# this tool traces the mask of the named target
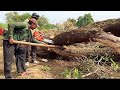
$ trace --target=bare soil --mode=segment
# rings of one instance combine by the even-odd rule
[[[16,68],[15,61],[13,61],[12,70],[12,72],[13,78],[18,79],[58,79],[62,78],[61,73],[67,68],[72,68],[74,66],[78,66],[79,64],[78,62],[72,61],[74,62],[70,61],[72,62],[60,60],[48,60],[48,62],[44,62],[39,59],[41,58],[37,58],[37,60],[41,63],[39,64],[33,64],[31,62],[29,67],[28,65],[27,69],[28,75],[23,76],[19,76],[16,71]],[[3,70],[3,54],[2,49],[4,48],[0,47],[0,79],[4,79]]]

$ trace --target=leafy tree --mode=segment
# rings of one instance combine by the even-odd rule
[[[86,25],[93,23],[94,21],[90,13],[86,14],[84,16],[84,21]]]
[[[0,23],[0,28],[2,28],[7,29],[7,24],[5,23]]]
[[[84,26],[89,24],[94,23],[94,21],[90,13],[87,14],[83,15],[85,16],[79,16],[77,20],[76,25],[79,27]]]
[[[28,13],[25,13],[21,15],[20,15],[16,12],[10,12],[6,14],[6,21],[7,23],[16,22],[23,22],[27,19],[31,17],[32,16]],[[55,27],[55,26],[56,25],[52,24],[49,23],[47,18],[43,16],[41,16],[38,20],[38,25],[41,26],[37,29],[51,29]]]
[[[38,25],[40,26],[39,29],[54,29],[52,28],[57,27],[53,24],[50,24],[47,18],[43,16],[41,16],[38,20]]]
[[[25,13],[21,15],[20,14],[19,21],[25,21],[25,20],[30,18],[31,16],[29,13]]]
[[[73,25],[76,25],[76,20],[74,19],[69,18],[70,19],[66,20],[73,23]]]
[[[16,19],[20,17],[19,16],[17,12],[8,12],[10,13],[6,13],[6,21],[7,23],[10,22],[14,22],[18,20]]]
[[[69,21],[67,21],[63,23],[65,31],[66,30],[67,31],[73,29],[73,23]]]
[[[58,23],[55,25],[57,29],[63,31],[64,29],[64,25],[59,23]]]
[[[63,23],[64,27],[64,30],[67,31],[74,29],[74,27],[76,24],[76,20],[74,19],[68,18],[70,19],[66,19],[68,20]]]
[[[83,26],[83,22],[84,22],[83,18],[85,18],[83,16],[79,16],[77,20],[76,25],[79,27]]]
[[[38,20],[38,24],[40,27],[40,29],[46,28],[44,27],[49,24],[48,19],[43,16],[41,16]]]
[[[21,15],[20,15],[16,12],[8,12],[10,13],[6,13],[6,21],[7,23],[14,22],[22,22],[31,17],[32,16],[28,13],[25,13]]]

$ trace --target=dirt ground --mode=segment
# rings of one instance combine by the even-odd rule
[[[27,69],[28,75],[24,76],[19,76],[17,72],[16,73],[16,68],[15,61],[13,61],[12,70],[12,72],[13,78],[18,79],[59,79],[63,78],[61,75],[63,71],[67,68],[72,68],[74,66],[79,66],[79,63],[73,61],[73,62],[66,61],[60,60],[48,60],[48,62],[44,62],[39,59],[41,58],[37,58],[37,61],[38,59],[40,63],[36,65],[37,64],[29,64],[31,65],[27,67]],[[3,53],[2,49],[4,48],[0,47],[0,79],[4,79],[3,70]]]
[[[116,64],[112,66],[96,65],[93,60],[85,60],[78,62],[74,60],[67,61],[65,60],[60,59],[62,58],[54,59],[48,59],[48,62],[45,62],[41,61],[41,58],[37,57],[37,60],[41,63],[37,64],[33,64],[31,62],[29,67],[28,65],[27,69],[28,75],[22,76],[19,75],[16,71],[15,59],[14,61],[13,59],[12,70],[12,75],[14,79],[66,79],[67,75],[68,77],[70,73],[70,72],[66,74],[66,78],[65,76],[64,78],[63,73],[65,73],[65,70],[69,70],[72,71],[74,67],[75,68],[79,68],[80,71],[78,72],[83,73],[80,75],[84,76],[82,75],[89,75],[83,79],[120,79],[120,66],[119,66]],[[4,48],[0,47],[0,79],[4,79],[3,68],[3,49]],[[98,70],[98,71],[94,73],[93,73],[92,72],[96,71],[97,68]],[[75,79],[73,78],[67,78],[68,79]],[[78,76],[78,73],[75,74]],[[92,73],[91,75],[90,73],[91,73]]]

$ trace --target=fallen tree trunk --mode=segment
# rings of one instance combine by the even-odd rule
[[[88,42],[89,42],[91,38],[95,38],[96,35],[100,33],[109,32],[114,35],[119,37],[120,35],[120,19],[108,19],[108,20],[97,22],[96,22],[92,24],[90,24],[86,26],[82,27],[78,29],[67,32],[62,33],[54,37],[56,38],[53,39],[56,45],[71,45],[75,43]]]
[[[60,34],[56,36],[55,36],[53,40],[55,45],[71,45],[77,43],[88,42],[94,37],[96,37],[96,35],[102,33],[99,29],[94,28],[89,30],[83,30],[85,29],[79,30],[80,29],[76,30],[73,30],[69,32],[65,32]]]
[[[120,28],[119,30],[120,26],[120,19],[111,19],[109,20],[98,22],[95,23],[81,28],[67,32],[62,33],[57,35],[58,36],[55,36],[53,40],[56,46],[57,45],[62,45],[60,46],[67,45],[72,45],[76,43],[88,42],[92,41],[97,42],[99,42],[112,48],[118,53],[120,54],[120,37],[119,39],[120,33]],[[80,54],[72,53],[71,51],[71,53],[65,50],[61,50],[57,48],[52,49],[53,52],[55,52],[60,55],[67,56],[80,56],[83,54],[81,53],[82,54],[78,53]],[[112,34],[107,33],[109,32]]]
[[[100,31],[96,29],[92,29],[87,31],[85,30],[73,30],[69,32],[62,33],[57,36],[53,39],[55,44],[58,45],[70,45],[76,43],[87,42],[92,41],[99,42],[108,46],[109,46],[115,50],[120,54],[120,37],[115,36],[111,34],[109,34],[103,31]]]

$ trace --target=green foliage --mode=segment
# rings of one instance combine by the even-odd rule
[[[64,30],[67,31],[74,29],[75,24],[76,26],[76,21],[77,20],[73,19],[70,18],[66,20],[63,24]]]
[[[87,59],[83,61],[79,69],[81,69],[79,70],[83,72],[81,73],[85,73],[89,72],[94,71],[96,67],[94,62],[93,59]]]
[[[102,65],[110,65],[111,64],[111,60],[115,59],[113,58],[115,57],[108,54],[105,54],[102,56],[97,55],[94,59],[96,61],[97,61],[98,66],[99,64]]]
[[[47,18],[43,16],[41,16],[38,20],[38,25],[42,27],[47,25],[49,23]]]
[[[32,16],[28,13],[25,13],[21,15],[20,15],[16,12],[8,12],[10,13],[6,13],[6,21],[7,23],[16,22],[22,22],[31,17]]]
[[[45,66],[41,69],[44,71],[50,71],[52,68],[51,67],[46,65],[47,66]]]
[[[57,30],[64,31],[64,25],[62,24],[56,24],[56,26]]]
[[[69,18],[67,21],[71,22],[73,25],[76,25],[76,20],[74,19]]]
[[[85,18],[83,16],[79,16],[77,20],[76,25],[79,27],[83,26],[84,22],[83,18]]]
[[[116,63],[114,62],[112,58],[110,59],[112,63],[111,62],[111,67],[112,67],[114,71],[120,71],[120,66]]]
[[[66,68],[62,74],[64,78],[70,79],[71,78],[71,74],[70,70],[67,69]]]
[[[79,71],[78,68],[75,68],[73,72],[73,78],[78,79],[82,78],[82,76],[81,76]]]
[[[70,70],[69,69],[65,69],[63,73],[62,74],[63,78],[68,79],[82,79],[82,76],[79,70],[77,69],[79,68],[74,68]]]
[[[20,14],[19,21],[25,21],[25,20],[30,18],[31,16],[29,13],[25,13],[21,15]]]
[[[47,18],[43,16],[41,16],[38,20],[38,25],[41,26],[37,29],[52,29],[56,27],[54,24],[50,24]]]
[[[0,23],[0,28],[8,29],[7,28],[7,23]]]
[[[6,14],[6,21],[7,23],[16,22],[23,22],[27,19],[28,19],[32,16],[28,13],[25,13],[21,15],[20,15],[16,12],[10,12]],[[56,26],[53,24],[51,24],[49,23],[47,18],[43,16],[41,16],[38,20],[38,25],[41,26],[37,29],[52,29]]]
[[[54,24],[47,24],[45,25],[41,26],[37,29],[52,29],[56,27]]]
[[[117,64],[114,60],[114,55],[110,55],[106,54],[105,56],[100,56],[99,60],[97,57],[96,60],[98,59],[98,64],[103,65],[110,65],[113,70],[116,71],[120,71],[120,67],[119,64]]]
[[[79,16],[77,20],[76,25],[79,27],[87,25],[93,23],[94,21],[90,13],[87,13],[89,14],[85,14],[84,16]]]

